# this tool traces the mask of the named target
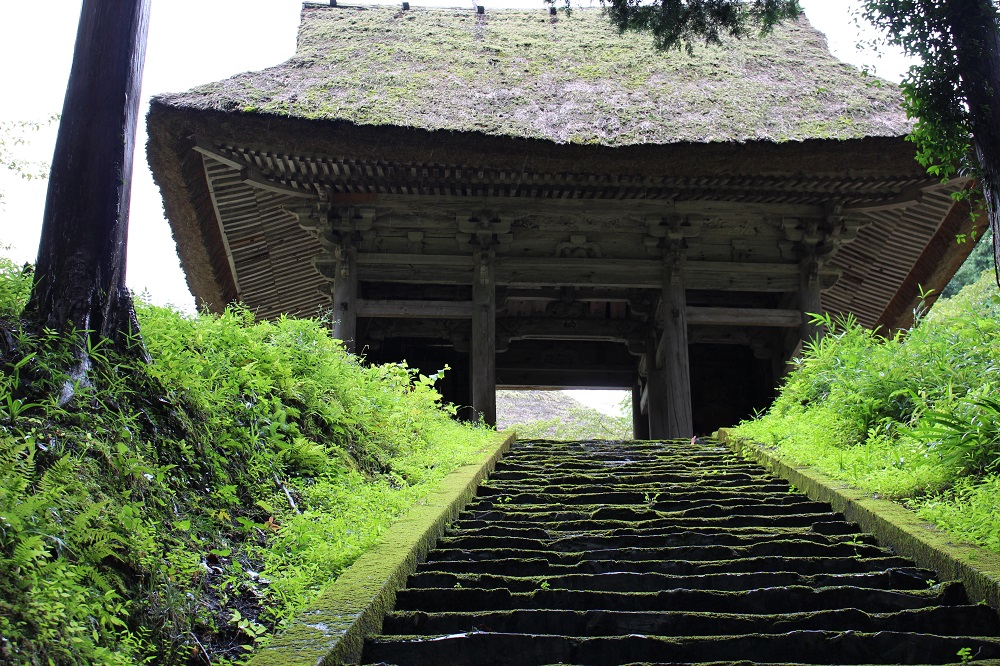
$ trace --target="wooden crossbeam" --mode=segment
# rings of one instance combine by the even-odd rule
[[[357,308],[359,317],[384,318],[454,319],[471,319],[473,311],[473,305],[471,301],[407,300],[367,300],[363,299],[358,301]]]
[[[517,288],[534,288],[552,286],[660,289],[662,282],[662,262],[657,260],[536,258],[498,257],[496,261],[496,285]],[[796,292],[799,288],[799,267],[795,264],[732,262],[688,261],[685,267],[685,287],[692,290],[744,291],[752,292]],[[359,276],[362,281],[443,284],[472,284],[472,266],[469,257],[450,255],[373,254],[358,255]]]
[[[687,325],[753,326],[762,327],[798,328],[801,323],[801,312],[797,310],[756,308],[713,307],[687,306]]]

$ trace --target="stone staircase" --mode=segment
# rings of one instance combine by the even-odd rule
[[[570,664],[933,664],[1000,659],[1000,621],[990,606],[969,604],[961,584],[934,580],[936,575],[890,553],[823,504],[813,502],[713,441],[686,442],[519,441],[398,595],[396,609],[385,617],[383,633],[365,642],[364,664],[459,666]]]

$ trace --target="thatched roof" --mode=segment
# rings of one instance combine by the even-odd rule
[[[578,10],[552,18],[543,11],[488,10],[483,16],[471,10],[412,9],[404,12],[397,7],[336,7],[305,5],[295,55],[279,66],[239,75],[180,94],[158,96],[162,106],[341,121],[370,126],[397,126],[428,130],[448,130],[567,143],[619,146],[654,144],[902,137],[909,129],[896,88],[832,57],[823,36],[803,19],[778,29],[770,37],[697,48],[693,56],[681,51],[658,53],[647,35],[618,33],[599,10]]]

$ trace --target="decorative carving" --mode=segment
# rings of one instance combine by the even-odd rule
[[[674,244],[685,246],[688,239],[697,237],[701,232],[700,222],[692,222],[689,217],[670,216],[661,218],[647,218],[648,235],[644,240],[648,255],[657,256]]]
[[[586,235],[570,235],[569,241],[557,244],[556,249],[556,256],[561,257],[584,258],[600,258],[602,255],[600,246],[596,243],[587,241]]]
[[[460,250],[466,249],[471,245],[481,247],[493,247],[502,251],[508,249],[513,237],[509,232],[511,228],[510,220],[503,220],[497,215],[488,212],[484,212],[467,217],[457,216],[458,233],[456,233],[456,239]]]
[[[408,251],[415,254],[423,254],[423,246],[424,232],[420,231],[407,231]]]

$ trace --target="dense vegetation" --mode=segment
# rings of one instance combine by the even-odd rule
[[[287,319],[256,324],[250,312],[234,308],[219,316],[185,316],[169,309],[140,305],[138,312],[151,364],[123,361],[101,347],[90,350],[94,365],[85,381],[68,378],[71,344],[57,335],[28,336],[16,321],[29,289],[29,277],[5,260],[0,260],[0,629],[0,662],[16,664],[226,663],[242,659],[369,546],[391,522],[454,467],[475,457],[493,436],[490,430],[454,422],[428,378],[400,365],[366,367],[332,340],[321,321]]]
[[[995,510],[995,499],[1000,492],[1000,399],[996,398],[1000,379],[1000,298],[989,270],[979,281],[963,289],[955,298],[943,299],[907,333],[888,338],[862,328],[850,319],[825,322],[831,333],[808,347],[768,413],[737,428],[738,435],[753,439],[872,494],[901,501],[962,540],[1000,552],[1000,515]]]

